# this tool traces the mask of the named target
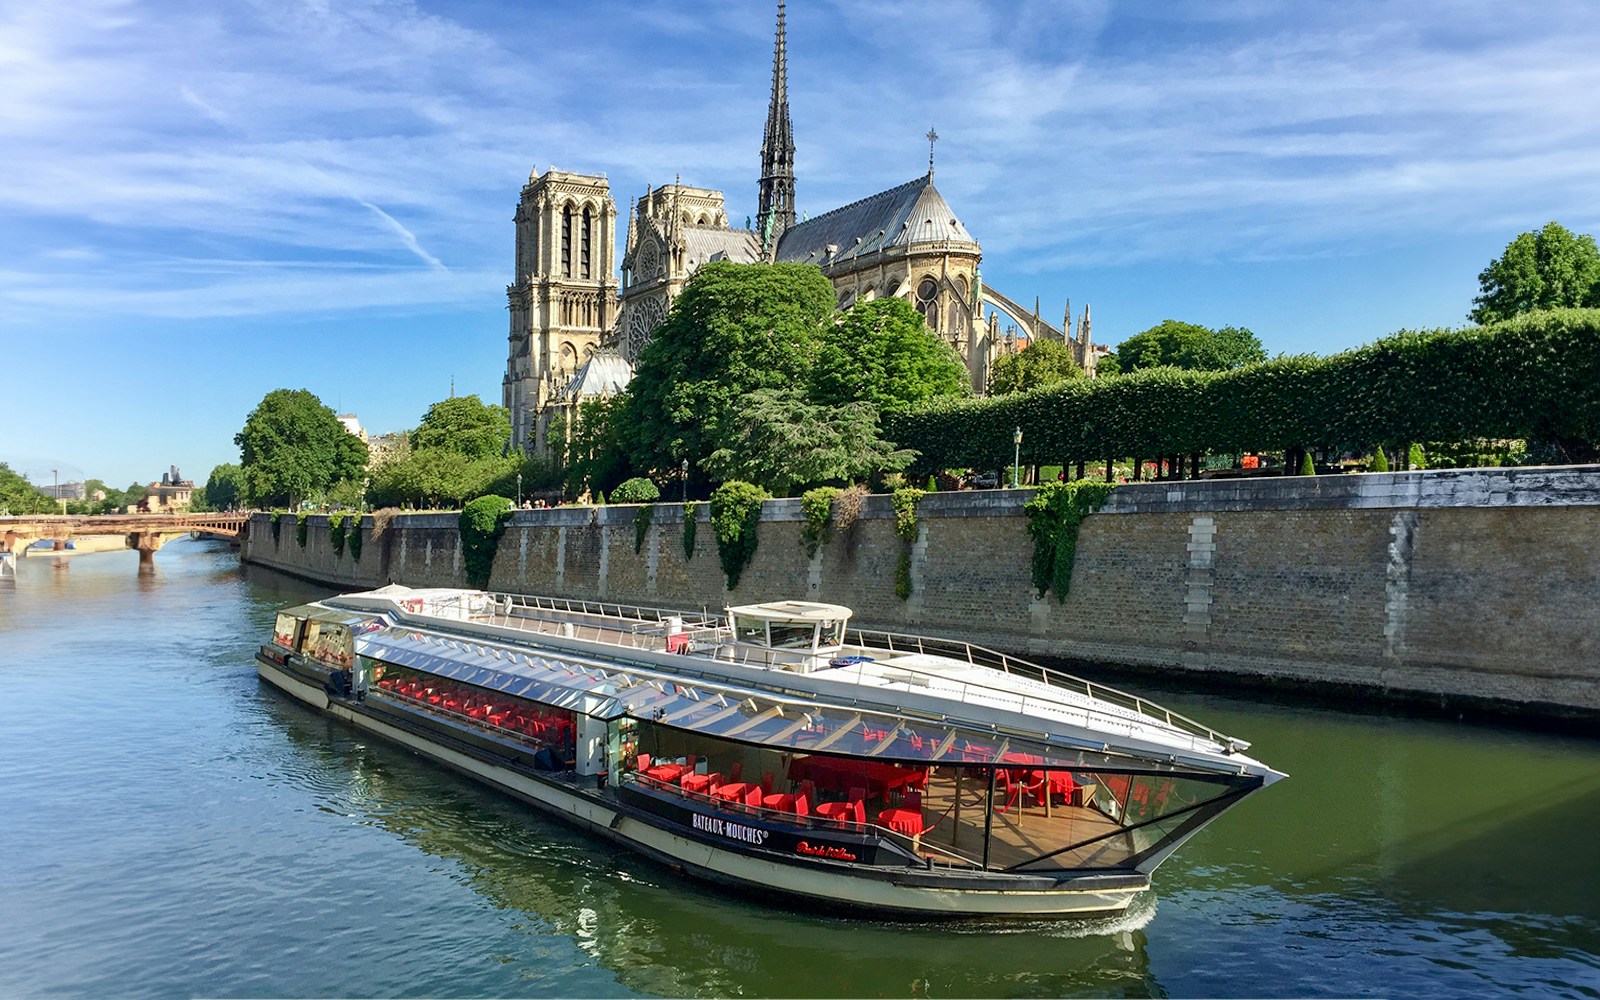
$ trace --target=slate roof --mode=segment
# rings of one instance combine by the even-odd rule
[[[724,253],[728,259],[738,263],[751,263],[760,259],[760,251],[756,235],[748,230],[738,229],[707,228],[688,226],[682,230],[688,264],[692,269],[705,263],[718,253]]]
[[[827,265],[870,255],[887,248],[951,241],[977,243],[934,186],[931,173],[790,227],[780,237],[776,256],[779,261]],[[826,255],[829,244],[839,248],[831,258]]]
[[[562,394],[563,398],[580,400],[598,397],[609,397],[619,394],[630,383],[633,373],[631,365],[616,351],[603,349],[596,351],[580,366]]]

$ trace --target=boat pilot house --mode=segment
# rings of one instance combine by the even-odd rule
[[[467,591],[386,589],[286,611],[259,659],[263,678],[361,727],[379,732],[578,824],[705,878],[886,913],[1078,913],[1122,910],[1164,857],[1228,806],[1281,775],[1243,754],[1246,745],[1140,699],[958,642],[850,629],[849,608],[794,600],[729,608],[725,618]]]

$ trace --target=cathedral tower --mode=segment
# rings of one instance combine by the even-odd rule
[[[543,453],[539,416],[552,396],[564,388],[615,320],[615,208],[606,178],[557,171],[553,168],[541,176],[535,170],[523,188],[515,216],[515,278],[507,290],[510,319],[508,361],[503,383],[503,402],[512,417],[512,445],[532,453]]]
[[[784,231],[795,224],[795,191],[793,130],[787,98],[786,46],[784,0],[779,0],[778,9],[771,98],[761,151],[762,160],[756,232],[764,253],[770,257]]]

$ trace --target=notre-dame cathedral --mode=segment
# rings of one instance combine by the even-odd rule
[[[981,246],[934,187],[931,129],[929,170],[925,175],[823,214],[797,222],[794,167],[795,145],[788,103],[784,1],[779,0],[770,102],[762,147],[755,230],[730,227],[722,192],[674,183],[649,190],[630,208],[619,284],[614,258],[617,211],[605,177],[555,171],[530,175],[515,212],[515,283],[507,287],[511,329],[502,400],[512,416],[514,444],[535,455],[549,452],[552,417],[569,412],[582,400],[621,392],[631,378],[633,364],[698,265],[715,260],[815,263],[835,286],[840,308],[879,297],[905,298],[921,312],[931,330],[956,348],[968,366],[975,390],[983,390],[994,358],[1017,348],[1016,334],[1065,340],[1089,374],[1103,348],[1092,346],[1087,306],[1074,330],[1070,307],[1060,330],[981,281]],[[1011,320],[1002,334],[1000,314]]]

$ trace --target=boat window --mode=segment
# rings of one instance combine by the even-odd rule
[[[311,619],[306,622],[301,642],[300,649],[308,655],[315,655],[316,649],[323,623],[316,619]]]
[[[813,649],[817,630],[813,623],[801,623],[774,621],[770,623],[771,643],[772,648],[795,649]]]
[[[303,621],[292,614],[284,613],[279,613],[276,617],[273,640],[275,644],[283,648],[293,651],[298,649],[298,642]]]
[[[842,644],[845,625],[845,620],[828,620],[821,624],[820,644],[824,647],[837,646]]]
[[[733,622],[736,641],[758,645],[766,645],[767,641],[766,628],[766,622],[761,619],[742,616],[733,616]]]
[[[548,770],[569,770],[573,765],[576,743],[576,712],[399,665],[363,657],[363,662],[370,663],[372,684],[368,696],[389,698],[512,741],[535,753],[535,766]]]

